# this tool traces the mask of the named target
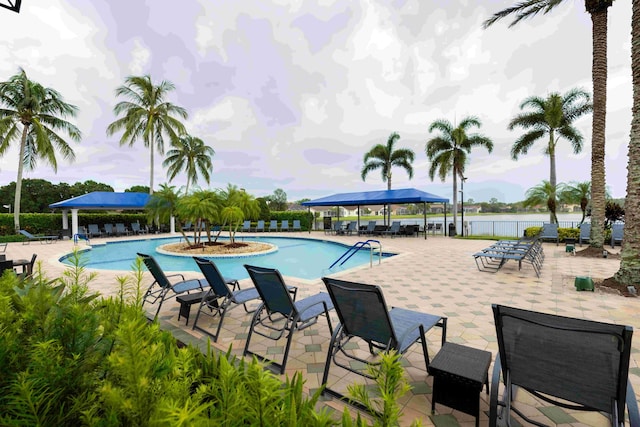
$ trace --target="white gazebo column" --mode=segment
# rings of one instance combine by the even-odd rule
[[[68,210],[64,209],[66,210],[62,210],[62,226],[63,230],[67,230],[69,229],[68,214]]]
[[[78,213],[79,209],[75,208],[77,209],[71,209],[72,217],[72,227],[71,231],[72,231],[71,235],[72,239],[78,232]]]

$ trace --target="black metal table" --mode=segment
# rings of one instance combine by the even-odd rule
[[[479,400],[483,385],[486,385],[486,393],[489,394],[488,377],[488,369],[493,355],[489,352],[453,343],[447,342],[436,355],[428,367],[429,374],[434,377],[432,403],[432,412],[435,412],[435,404],[439,403],[476,417],[476,427],[479,425]]]
[[[195,293],[187,294],[183,294],[176,297],[176,301],[180,303],[180,307],[178,319],[179,321],[182,316],[186,319],[186,325],[188,325],[190,315],[190,311],[191,305],[201,303],[202,299],[208,291],[201,291]]]

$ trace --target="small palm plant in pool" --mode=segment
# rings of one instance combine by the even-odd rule
[[[227,206],[222,211],[222,218],[224,222],[229,224],[229,245],[236,245],[235,240],[235,234],[237,230],[240,226],[244,219],[244,214],[240,208],[236,206]]]

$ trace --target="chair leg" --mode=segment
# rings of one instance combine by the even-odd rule
[[[255,311],[252,317],[251,323],[249,329],[243,352],[243,356],[246,356],[248,354],[254,354],[249,349],[251,338],[253,334],[254,326],[256,325],[260,315],[262,311],[265,307],[264,303],[261,303],[259,307]]]
[[[499,353],[496,358],[492,375],[490,398],[489,423],[489,427],[496,427],[497,423],[498,413],[498,392],[500,381],[500,375],[501,365]]]

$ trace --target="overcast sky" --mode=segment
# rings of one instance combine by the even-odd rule
[[[164,0],[24,0],[19,14],[0,8],[0,80],[5,81],[23,67],[31,79],[58,90],[66,101],[80,108],[74,122],[84,134],[80,144],[72,144],[77,157],[73,165],[60,161],[57,174],[44,163],[24,177],[45,179],[55,183],[93,180],[111,185],[117,191],[149,183],[149,156],[141,141],[132,147],[118,145],[120,134],[107,138],[105,128],[114,120],[115,90],[127,76],[149,74],[155,82],[168,79],[177,87],[168,100],[188,110],[187,130],[215,149],[210,188],[223,188],[230,182],[260,198],[283,188],[291,201],[343,192],[387,189],[378,172],[372,172],[364,183],[360,176],[364,153],[396,131],[402,136],[396,147],[413,149],[416,155],[413,180],[401,169],[393,169],[393,189],[413,187],[445,197],[452,197],[452,180],[428,179],[429,162],[424,151],[429,125],[438,118],[455,122],[468,115],[478,116],[483,126],[477,131],[495,141],[492,155],[479,148],[470,154],[463,200],[512,202],[522,200],[527,189],[549,178],[549,158],[543,154],[544,142],[539,140],[529,153],[513,162],[508,153],[519,132],[506,129],[524,99],[579,87],[591,92],[592,34],[590,16],[584,10],[584,0],[567,0],[550,14],[539,16],[509,29],[507,20],[483,31],[481,23],[493,13],[514,4],[517,0],[406,0],[384,1],[188,0],[179,2]],[[615,198],[626,196],[627,145],[630,131],[632,96],[630,61],[631,1],[616,1],[609,11],[609,58],[606,170],[607,186]],[[567,140],[559,143],[557,163],[558,182],[590,181],[591,115],[575,122],[585,138],[582,154],[574,155]],[[16,180],[17,147],[0,159],[0,186]],[[161,156],[156,156],[155,185],[167,182]],[[181,174],[171,184],[184,187],[187,178]]]

